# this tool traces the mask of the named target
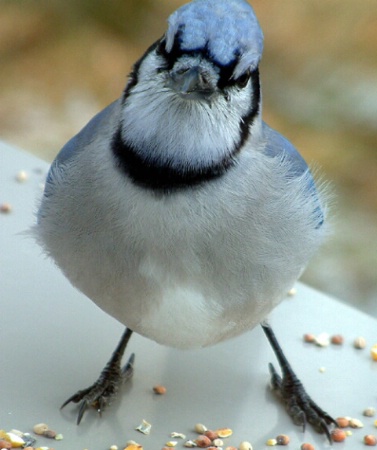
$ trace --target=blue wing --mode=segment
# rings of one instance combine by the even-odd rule
[[[315,183],[308,166],[304,159],[292,144],[282,135],[268,126],[267,124],[263,123],[263,130],[266,141],[266,146],[264,150],[265,154],[271,157],[276,157],[283,158],[289,163],[290,169],[288,175],[291,179],[303,175],[306,171],[309,176],[307,185],[308,195],[313,196],[315,199],[318,205],[313,213],[318,219],[316,228],[320,228],[324,221],[324,214]]]
[[[48,196],[52,194],[51,188],[53,183],[54,175],[55,171],[64,167],[69,161],[86,148],[97,137],[99,133],[108,122],[109,119],[112,114],[115,107],[116,107],[117,101],[115,101],[92,118],[83,129],[66,143],[60,151],[53,162],[47,175],[46,184],[44,195]]]

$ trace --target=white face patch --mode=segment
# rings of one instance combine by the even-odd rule
[[[176,167],[186,166],[192,168],[208,167],[233,153],[240,140],[240,125],[245,115],[249,112],[253,86],[251,82],[242,89],[234,85],[225,91],[215,90],[210,99],[185,99],[172,88],[169,71],[164,69],[162,57],[153,52],[143,60],[139,68],[137,84],[131,88],[125,103],[122,114],[123,136],[127,136],[127,141],[144,159]],[[201,56],[189,56],[185,55],[176,62],[172,70],[186,69],[191,66],[201,66],[216,86],[219,75],[219,69]]]

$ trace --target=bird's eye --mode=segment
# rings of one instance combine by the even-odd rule
[[[247,71],[235,80],[237,86],[241,87],[239,88],[244,88],[247,84],[250,78],[250,73],[251,72]]]

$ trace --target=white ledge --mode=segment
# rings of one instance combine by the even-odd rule
[[[122,332],[123,326],[101,311],[72,287],[50,261],[44,258],[33,240],[21,233],[33,224],[37,201],[48,165],[39,159],[0,143],[0,203],[10,203],[12,211],[0,214],[1,381],[1,399],[0,428],[8,430],[14,428],[29,432],[35,423],[46,422],[54,430],[64,435],[64,440],[59,443],[40,438],[37,446],[49,445],[58,449],[105,449],[116,443],[122,450],[127,440],[132,439],[143,445],[145,450],[160,450],[170,438],[170,433],[174,431],[186,434],[189,440],[197,437],[193,430],[195,423],[202,422],[210,428],[231,427],[234,435],[225,440],[224,448],[229,445],[238,446],[241,441],[251,441],[255,450],[264,449],[266,440],[282,433],[291,436],[289,448],[296,449],[304,442],[311,442],[319,449],[330,448],[324,436],[318,435],[308,426],[305,434],[287,417],[283,407],[267,388],[269,378],[268,363],[276,360],[260,328],[218,346],[198,351],[179,351],[163,347],[138,336],[132,337],[127,353],[136,352],[135,376],[130,384],[124,387],[122,397],[99,418],[94,411],[88,411],[79,427],[75,425],[77,408],[70,405],[60,412],[59,407],[71,394],[93,382],[108,359]],[[362,436],[374,433],[373,418],[362,417],[363,408],[375,405],[377,365],[370,357],[370,347],[377,342],[377,320],[298,283],[296,295],[288,298],[273,313],[270,321],[290,361],[313,399],[333,416],[349,416],[361,419],[366,427],[354,431],[341,448],[356,450],[365,449]],[[302,335],[308,332],[315,333],[343,334],[345,341],[343,345],[320,348],[303,342]],[[145,436],[134,430],[143,418],[152,424],[151,435]],[[355,350],[352,340],[362,335],[368,343],[364,350]],[[167,387],[166,396],[156,396],[151,390],[157,383]],[[22,169],[28,177],[23,182],[15,179]],[[182,442],[175,448],[183,448]]]

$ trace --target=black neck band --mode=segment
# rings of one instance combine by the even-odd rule
[[[251,79],[253,86],[253,95],[249,111],[240,121],[240,138],[232,153],[226,156],[221,160],[209,166],[199,167],[193,167],[188,165],[175,167],[168,163],[163,164],[150,158],[143,158],[137,150],[131,145],[127,143],[127,139],[122,136],[122,130],[120,126],[113,136],[111,147],[117,167],[125,173],[136,185],[156,191],[160,191],[170,193],[182,189],[198,185],[218,178],[233,166],[236,162],[237,155],[241,149],[248,137],[250,132],[250,127],[259,112],[260,94],[259,76],[258,69],[251,73]],[[132,80],[126,90],[123,102],[128,97],[128,93],[137,82],[137,70],[135,70]]]

